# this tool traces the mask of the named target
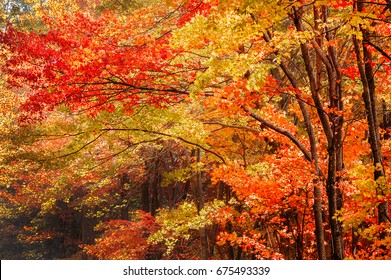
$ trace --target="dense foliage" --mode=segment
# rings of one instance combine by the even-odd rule
[[[100,259],[391,259],[391,221],[389,216],[391,191],[391,5],[389,0],[326,0],[306,1],[193,0],[149,1],[101,0],[55,1],[15,0],[5,2],[1,13],[0,148],[0,230],[1,234],[0,255],[3,259],[95,258]]]

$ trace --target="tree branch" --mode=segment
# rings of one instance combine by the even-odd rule
[[[181,141],[190,145],[195,146],[211,154],[212,154],[218,158],[224,163],[226,163],[225,162],[224,158],[215,152],[209,149],[204,147],[198,143],[194,143],[185,139],[182,137],[178,136],[174,136],[166,133],[137,128],[106,128],[104,129],[100,129],[100,131],[105,131],[103,132],[110,131],[138,131],[151,134],[164,136],[177,139]]]
[[[285,136],[291,140],[300,150],[308,161],[312,161],[312,156],[300,141],[299,139],[295,137],[292,133],[287,130],[284,129],[277,126],[271,122],[266,120],[257,114],[253,112],[252,112],[247,108],[243,106],[242,107],[243,109],[250,114],[251,117],[260,122],[269,128]]]

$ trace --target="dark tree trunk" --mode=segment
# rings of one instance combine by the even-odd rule
[[[148,182],[141,184],[141,198],[142,210],[145,212],[150,212],[150,199],[149,184]]]
[[[300,46],[309,83],[311,94],[321,123],[328,142],[328,170],[326,183],[326,187],[328,199],[329,223],[330,223],[332,238],[332,254],[333,259],[344,259],[344,254],[343,245],[342,226],[336,217],[337,209],[338,211],[337,200],[341,205],[342,199],[337,196],[342,194],[338,189],[338,184],[336,175],[342,166],[342,130],[343,118],[337,113],[333,113],[328,116],[325,112],[320,94],[320,89],[321,81],[317,80],[320,78],[320,69],[315,69],[311,55],[310,48],[308,43],[302,43]],[[342,111],[342,99],[339,82],[340,76],[335,51],[331,46],[326,54],[316,40],[311,40],[312,45],[315,52],[316,66],[325,68],[327,75],[327,89],[330,103],[329,106],[333,111]],[[305,31],[302,21],[303,8],[293,7],[293,13],[292,18],[297,30],[301,32]],[[325,22],[328,17],[328,7],[322,7],[322,14],[320,15],[317,9],[314,15],[321,18]],[[332,34],[327,29],[325,35],[328,40],[332,40]],[[320,213],[315,213],[315,217],[320,216]]]
[[[374,175],[374,179],[377,183],[377,195],[384,195],[387,191],[388,187],[385,180],[378,180],[385,176],[381,148],[378,117],[377,118],[376,94],[374,78],[374,72],[372,62],[372,57],[367,45],[365,42],[369,41],[370,37],[369,31],[361,26],[360,29],[362,33],[362,39],[361,46],[356,36],[353,37],[353,41],[356,54],[357,62],[360,74],[361,81],[363,85],[363,91],[362,96],[364,101],[367,120],[369,128],[369,142],[371,147],[373,162],[375,168]],[[383,201],[377,206],[378,214],[378,223],[387,223],[390,221],[388,211],[388,201]],[[364,9],[364,2],[360,0],[356,4],[356,8],[358,12],[362,12]]]

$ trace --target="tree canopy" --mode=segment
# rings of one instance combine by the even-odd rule
[[[106,0],[54,1],[5,1],[1,16],[1,82],[0,86],[1,130],[0,187],[2,236],[1,258],[45,259],[58,258],[136,259],[390,259],[391,137],[391,4],[388,0],[364,1],[358,0],[274,1],[222,0],[118,1]],[[7,245],[9,240],[19,245],[11,250]]]

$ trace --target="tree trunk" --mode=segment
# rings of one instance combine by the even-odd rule
[[[309,140],[310,142],[310,157],[305,157],[313,163],[318,179],[314,180],[314,200],[313,209],[316,229],[315,232],[317,243],[317,247],[318,257],[321,261],[327,259],[326,256],[324,231],[322,209],[323,201],[321,188],[318,183],[324,181],[324,175],[322,171],[319,166],[319,162],[318,157],[316,136],[306,104],[302,100],[302,98],[299,92],[299,85],[297,80],[286,64],[283,62],[280,63],[280,67],[290,82],[293,87],[298,90],[295,95],[301,111]],[[269,42],[271,38],[266,34],[264,37],[265,41]],[[275,72],[273,77],[279,77]]]
[[[342,127],[343,121],[342,117],[335,113],[330,114],[330,117],[326,115],[321,98],[319,94],[321,82],[318,79],[320,70],[314,68],[308,43],[301,43],[300,47],[306,71],[308,77],[311,94],[321,123],[328,142],[328,170],[326,183],[326,187],[328,199],[329,221],[331,229],[333,259],[344,259],[342,227],[335,215],[338,209],[337,201],[343,202],[337,198],[337,194],[341,194],[338,190],[338,183],[335,176],[342,166],[341,152],[342,146]],[[341,94],[339,82],[340,76],[334,48],[329,47],[326,55],[315,39],[310,41],[315,51],[317,67],[321,67],[321,61],[327,73],[327,87],[330,103],[329,105],[333,112],[336,110],[341,111],[342,109]],[[305,29],[302,23],[302,18],[303,8],[293,7],[293,13],[292,18],[296,27],[299,32],[304,32]],[[324,22],[328,20],[328,7],[322,7],[322,17]],[[326,31],[327,40],[332,40],[330,33]],[[316,11],[315,16],[321,16]]]
[[[363,85],[363,90],[362,97],[364,101],[367,120],[369,128],[369,141],[371,148],[374,168],[374,179],[376,182],[377,186],[376,190],[378,195],[384,195],[388,187],[386,181],[380,179],[385,176],[385,173],[383,163],[383,159],[381,151],[379,124],[377,116],[376,101],[376,94],[374,78],[374,72],[372,64],[372,57],[365,42],[369,40],[369,32],[360,25],[360,29],[362,34],[362,51],[359,42],[356,36],[353,37],[353,41],[356,54],[357,64],[359,69],[361,81]],[[388,201],[383,201],[377,206],[378,214],[378,223],[388,223],[390,220],[388,214]],[[357,5],[356,7],[358,12],[362,12],[364,9],[364,5],[363,1],[357,1]]]
[[[150,212],[150,196],[149,187],[149,183],[146,182],[141,185],[141,198],[142,210],[145,212]]]

